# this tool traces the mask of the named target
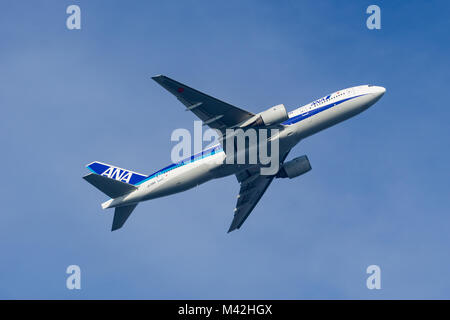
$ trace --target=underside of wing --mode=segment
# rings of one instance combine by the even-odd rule
[[[202,120],[204,124],[223,133],[224,133],[227,128],[231,128],[255,116],[253,113],[241,109],[219,100],[183,84],[167,77],[162,75],[159,75],[151,78],[171,93],[181,102],[186,106],[187,110],[191,111]]]
[[[270,184],[274,178],[274,176],[259,175],[259,172],[254,174],[250,174],[242,180],[237,202],[234,214],[233,220],[228,231],[229,232],[240,228],[252,211],[259,201]],[[240,175],[243,177],[243,174]]]
[[[255,167],[242,171],[236,174],[236,178],[240,184],[240,190],[237,201],[233,219],[228,232],[230,232],[241,227],[257,204],[275,177],[276,176],[260,175],[260,168],[256,165]],[[289,152],[289,150],[281,156],[280,166],[284,162]]]

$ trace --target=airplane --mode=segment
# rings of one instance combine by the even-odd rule
[[[240,228],[257,204],[271,183],[276,178],[295,178],[311,170],[309,158],[305,155],[284,162],[291,149],[302,140],[316,133],[352,117],[367,109],[380,99],[386,90],[383,86],[363,85],[339,90],[287,113],[283,103],[256,114],[228,104],[163,75],[159,75],[152,78],[185,105],[187,111],[194,113],[205,124],[226,138],[227,129],[278,128],[278,135],[269,139],[278,139],[279,147],[279,168],[276,174],[268,175],[261,174],[262,163],[250,164],[230,164],[226,162],[227,153],[223,138],[215,145],[176,163],[172,164],[149,175],[139,173],[96,161],[85,166],[91,171],[84,179],[111,198],[101,205],[103,209],[115,208],[111,232],[120,229],[140,202],[166,196],[185,191],[213,179],[235,175],[240,185],[240,189],[229,232]]]

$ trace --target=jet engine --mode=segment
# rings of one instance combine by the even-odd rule
[[[294,159],[283,164],[276,176],[276,177],[281,178],[289,178],[291,179],[299,176],[311,170],[312,169],[309,161],[306,155],[302,156]]]
[[[259,116],[255,122],[254,125],[259,126],[265,125],[266,126],[275,125],[285,121],[289,118],[286,109],[283,104],[279,104],[269,109],[258,114]]]

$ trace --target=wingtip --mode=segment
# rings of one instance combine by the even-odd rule
[[[160,79],[164,77],[164,75],[160,74],[156,75],[151,77],[151,78],[156,81],[156,80]]]

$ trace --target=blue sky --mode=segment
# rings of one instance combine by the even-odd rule
[[[449,169],[449,68],[449,4],[445,1],[189,1],[54,1],[10,1],[2,7],[0,25],[2,44],[0,52],[0,141],[2,148],[2,208],[0,216],[0,298],[13,299],[92,299],[96,298],[179,299],[335,299],[450,298]],[[149,77],[162,73],[237,106],[256,113],[282,102],[290,110],[341,88],[363,84],[386,86],[388,92],[374,107],[356,117],[307,139],[294,148],[289,158],[307,154],[314,170],[297,179],[275,181],[240,231],[227,234],[238,190],[235,176],[213,181],[184,193],[140,204],[122,230],[111,233],[112,211],[102,211],[99,204],[107,198],[80,178],[88,172],[84,166],[95,159],[148,174],[170,163],[171,133],[175,128],[193,128],[194,116]],[[72,32],[65,27],[67,5],[81,6],[82,30]],[[83,289],[68,291],[65,286],[67,265],[80,265]],[[382,29],[373,31],[366,29],[366,7],[377,3],[381,8]],[[366,289],[366,267],[373,264],[381,266],[382,290]]]

